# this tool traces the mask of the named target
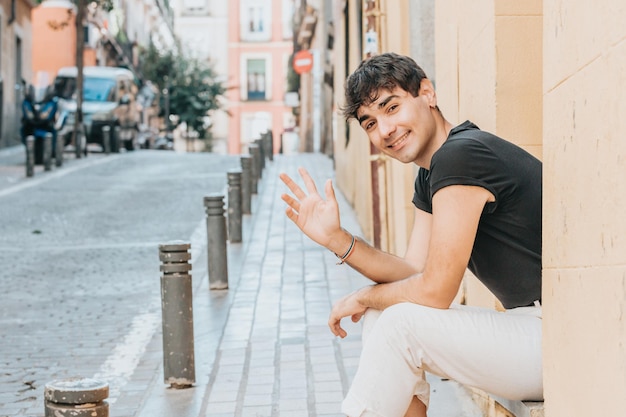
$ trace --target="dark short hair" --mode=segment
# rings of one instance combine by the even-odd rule
[[[399,87],[417,97],[422,79],[427,78],[426,74],[418,64],[410,57],[391,52],[374,56],[361,62],[357,69],[347,78],[345,85],[345,94],[346,104],[341,109],[346,121],[357,117],[357,110],[364,105],[368,105],[377,100],[381,91],[390,91],[397,87]]]

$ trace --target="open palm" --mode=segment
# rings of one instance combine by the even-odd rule
[[[286,215],[310,238],[317,243],[326,247],[332,238],[333,234],[341,230],[338,205],[330,178],[325,185],[325,199],[320,195],[313,180],[307,171],[303,168],[299,168],[299,172],[305,184],[307,192],[303,191],[287,174],[281,174],[280,177],[294,195],[283,194],[281,197],[289,206],[286,210]]]

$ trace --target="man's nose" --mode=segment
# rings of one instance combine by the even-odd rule
[[[396,129],[395,123],[387,118],[383,118],[378,121],[379,129],[381,136],[386,139],[387,138],[391,136]]]

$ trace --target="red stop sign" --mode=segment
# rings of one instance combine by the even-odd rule
[[[309,50],[299,50],[294,56],[293,61],[293,65],[294,71],[298,74],[302,74],[310,72],[313,66],[313,56]]]

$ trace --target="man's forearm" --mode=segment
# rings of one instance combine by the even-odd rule
[[[378,310],[383,310],[393,305],[405,302],[419,304],[424,306],[443,309],[448,309],[455,295],[458,291],[458,285],[447,285],[439,280],[427,280],[424,274],[419,273],[397,281],[368,286],[358,290],[355,294],[357,303],[365,308],[370,308]]]
[[[359,238],[356,238],[353,247],[345,261],[350,266],[368,278],[377,283],[383,283],[396,281],[402,279],[419,272],[416,268],[403,258],[384,252],[371,246]],[[349,250],[351,242],[351,236],[349,232],[345,232],[343,236],[338,237],[334,241],[329,249],[340,257],[345,254]]]

